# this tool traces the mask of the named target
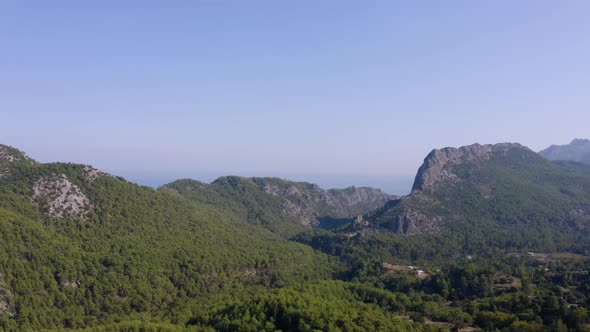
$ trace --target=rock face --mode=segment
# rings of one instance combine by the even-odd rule
[[[83,168],[83,172],[86,178],[89,182],[92,182],[99,178],[103,176],[109,176],[108,174],[101,171],[93,167],[88,165],[84,165]]]
[[[412,209],[407,209],[392,219],[390,226],[391,231],[400,234],[412,235],[424,233],[435,233],[439,230],[439,226],[443,219],[441,216],[429,216]]]
[[[579,162],[590,163],[590,140],[586,139],[574,139],[570,144],[564,145],[553,145],[546,149],[539,152],[540,155],[550,160],[561,160]]]
[[[59,277],[59,280],[58,278],[60,285],[61,285],[66,288],[79,288],[81,284],[81,281],[78,279],[68,279],[63,277]]]
[[[360,215],[381,207],[387,202],[398,197],[384,193],[378,189],[366,187],[351,187],[344,189],[335,189],[325,190],[314,184],[302,182],[294,182],[276,178],[245,178],[234,176],[227,176],[218,179],[209,185],[195,180],[183,179],[160,187],[161,190],[177,193],[191,200],[216,205],[231,206],[237,211],[241,210],[246,212],[248,219],[262,219],[264,224],[280,223],[284,222],[293,223],[307,227],[331,227]]]
[[[389,231],[399,234],[410,235],[440,232],[442,227],[449,218],[455,218],[452,213],[446,210],[446,204],[441,196],[442,192],[465,181],[457,171],[457,166],[477,167],[491,159],[506,156],[509,151],[518,151],[525,154],[532,153],[528,148],[516,143],[504,143],[493,145],[485,145],[475,144],[458,148],[446,148],[433,150],[425,159],[417,173],[411,194],[378,211],[369,217],[372,222]],[[489,200],[494,197],[489,186],[480,186],[482,199]]]
[[[485,145],[475,144],[458,148],[447,147],[439,150],[435,149],[426,157],[416,176],[412,191],[426,191],[435,189],[436,185],[448,181],[452,182],[461,180],[452,171],[454,166],[469,162],[475,162],[488,160],[493,155],[499,153],[504,153],[512,148],[521,148],[528,149],[517,143],[504,143],[493,145]]]
[[[441,206],[440,202],[429,195],[421,191],[414,191],[409,195],[403,197],[380,210],[368,217],[372,223],[377,224],[382,228],[393,233],[405,235],[414,235],[428,233],[430,234],[439,232],[442,224],[445,219],[434,211]]]
[[[29,198],[32,202],[39,206],[46,211],[49,216],[54,217],[64,217],[68,216],[73,217],[85,218],[86,214],[93,207],[89,200],[80,187],[74,184],[65,174],[57,173],[44,176],[33,182],[32,189],[32,194]],[[6,180],[16,167],[28,166],[35,167],[43,167],[44,164],[39,163],[28,157],[24,153],[17,149],[9,146],[0,144],[0,177]],[[89,165],[74,165],[78,170],[82,176],[83,182],[91,183],[103,176],[111,176]]]
[[[24,160],[25,157],[20,153],[13,148],[9,147],[5,145],[0,145],[0,159],[4,161],[11,162],[16,162]]]
[[[54,174],[43,177],[36,181],[33,186],[33,201],[42,207],[46,209],[48,214],[53,217],[63,217],[68,216],[83,217],[93,207],[87,197],[77,185],[73,184],[67,176],[63,174]]]
[[[343,216],[350,216],[359,215],[368,211],[371,211],[381,207],[387,202],[399,198],[398,196],[386,194],[379,189],[368,187],[355,187],[353,186],[345,189],[333,189],[327,190],[326,194],[333,197],[333,201],[337,202],[336,207],[339,203],[340,207],[339,209],[343,214]]]
[[[300,220],[303,225],[310,226],[319,226],[319,219],[325,217],[336,218],[352,218],[356,215],[362,214],[378,208],[382,206],[388,201],[397,197],[383,193],[380,189],[364,187],[351,187],[344,189],[335,189],[325,190],[314,184],[270,181],[261,177],[260,179],[254,179],[265,193],[282,198],[282,203],[285,213],[293,216]]]

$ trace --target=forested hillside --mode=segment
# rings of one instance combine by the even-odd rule
[[[143,314],[182,324],[191,318],[195,310],[204,310],[211,304],[211,299],[245,291],[247,287],[280,287],[308,280],[329,278],[334,266],[327,257],[304,245],[289,242],[263,229],[235,220],[226,212],[209,205],[192,203],[179,196],[135,185],[86,166],[71,164],[43,164],[17,159],[11,161],[0,181],[0,273],[3,292],[1,326],[6,329],[30,329],[91,326]]]
[[[214,205],[233,213],[241,220],[246,220],[250,223],[262,226],[282,235],[291,236],[309,228],[333,228],[350,221],[356,216],[367,213],[381,207],[387,202],[398,197],[383,193],[381,190],[367,187],[351,187],[344,189],[335,189],[325,190],[314,184],[303,182],[294,182],[276,178],[246,178],[233,176],[219,178],[211,184],[207,184],[189,179],[178,180],[172,183],[164,185],[159,189],[177,193],[195,202]]]
[[[588,331],[590,300],[588,243],[589,173],[584,165],[548,162],[520,146],[485,147],[483,155],[479,147],[430,155],[419,172],[412,194],[398,199],[366,187],[327,192],[314,185],[267,178],[222,177],[210,185],[183,179],[156,190],[131,183],[86,165],[36,162],[14,148],[0,147],[0,331],[72,330],[77,331],[452,331],[458,330],[545,331]]]
[[[306,234],[298,236],[304,243],[320,242],[322,238],[332,238],[336,241],[321,241],[333,247],[335,242],[349,242],[350,236],[371,234],[365,242],[376,241],[390,243],[376,246],[383,255],[407,259],[453,258],[454,256],[489,252],[497,249],[519,251],[525,250],[544,251],[569,251],[586,255],[590,253],[590,167],[579,164],[547,161],[529,149],[517,144],[501,144],[493,146],[474,145],[457,149],[450,148],[432,151],[418,172],[412,193],[364,216],[363,222],[354,222],[332,234],[317,232],[317,239],[313,239],[314,235]],[[401,237],[392,234],[406,235]]]

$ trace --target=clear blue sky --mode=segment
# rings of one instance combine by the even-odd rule
[[[208,180],[224,174],[281,176],[318,182],[325,186],[378,185],[393,193],[407,191],[418,166],[431,149],[445,146],[516,141],[538,150],[554,143],[566,143],[575,137],[590,137],[590,1],[235,1],[209,0],[199,1],[1,1],[0,5],[0,142],[18,147],[39,161],[69,161],[85,163],[152,185],[181,176]]]

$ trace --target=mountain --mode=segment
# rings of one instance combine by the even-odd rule
[[[446,148],[432,151],[418,170],[411,194],[389,204],[365,217],[372,227],[394,233],[407,235],[432,234],[461,238],[467,250],[475,250],[478,245],[493,244],[499,247],[523,247],[551,250],[576,247],[590,239],[590,172],[575,165],[548,161],[524,146],[517,144],[504,143],[493,145],[482,145],[476,144],[459,148]]]
[[[493,145],[474,145],[433,150],[418,170],[411,194],[386,203],[383,207],[332,230],[316,229],[298,234],[293,238],[328,254],[338,256],[349,268],[344,274],[350,281],[378,285],[394,294],[420,292],[444,299],[448,308],[461,308],[462,312],[455,312],[453,317],[465,317],[459,322],[446,318],[449,330],[459,330],[469,325],[471,330],[496,331],[589,331],[590,290],[587,286],[590,280],[590,165],[561,161],[551,162],[520,144],[504,143]],[[446,306],[436,306],[426,315],[432,320],[441,319],[431,314]],[[420,321],[420,315],[409,314],[416,321]]]
[[[351,187],[344,189],[335,189],[325,190],[314,184],[303,182],[294,182],[276,178],[245,178],[233,176],[219,178],[211,184],[207,184],[190,179],[178,180],[161,187],[160,190],[175,192],[195,202],[210,204],[232,211],[241,219],[251,223],[261,225],[281,234],[292,235],[309,227],[332,228],[350,220],[359,215],[367,213],[382,206],[387,202],[398,197],[383,193],[380,189],[365,187]]]
[[[437,149],[428,154],[417,173],[411,193],[399,199],[390,201],[380,208],[329,232],[314,231],[299,234],[295,239],[330,254],[337,255],[347,254],[346,260],[350,263],[361,257],[380,257],[385,260],[390,259],[410,261],[452,261],[462,255],[492,252],[498,250],[530,250],[548,252],[567,251],[585,254],[590,254],[590,166],[578,163],[549,161],[524,146],[514,143],[504,143],[493,145],[473,145],[456,148]]]
[[[552,162],[515,143],[434,150],[419,171],[411,194],[397,199],[370,188],[324,190],[314,185],[271,178],[223,177],[209,184],[183,179],[157,189],[139,186],[88,165],[65,163],[38,163],[12,147],[0,146],[0,331],[401,331],[501,330],[506,331],[587,331],[590,327],[590,272],[588,241],[589,166],[580,163]],[[527,253],[531,248],[545,251]]]
[[[570,144],[564,145],[553,145],[544,150],[540,151],[539,154],[544,157],[550,160],[559,160],[579,162],[586,163],[590,164],[590,140],[586,139],[574,139]]]
[[[15,164],[28,163],[34,163],[34,161],[26,156],[23,152],[16,149],[12,147],[0,144],[0,178],[8,175],[11,169],[11,165]]]
[[[304,228],[302,221],[332,213],[336,216],[362,213],[368,204],[380,205],[389,197],[375,190],[360,188],[326,192],[308,184],[293,184],[277,179],[256,179],[222,178],[210,186],[187,180],[189,187],[176,185],[186,193],[201,186],[211,195],[197,195],[198,199],[187,199],[170,188],[159,190],[136,185],[87,165],[64,163],[38,163],[12,147],[0,144],[0,331],[70,330],[75,331],[237,331],[314,330],[373,330],[377,326],[390,331],[424,331],[424,324],[400,318],[398,314],[376,304],[376,295],[357,292],[357,287],[345,281],[333,280],[335,275],[348,268],[336,259],[319,252],[306,245],[288,240],[248,220],[252,211],[279,218],[290,216],[289,220],[255,217],[251,220],[265,220]],[[302,198],[301,214],[289,215],[286,211],[287,198],[277,198],[281,190],[289,190],[288,199]],[[379,291],[368,286],[364,290]]]
[[[183,324],[194,316],[193,312],[201,312],[229,294],[243,294],[246,289],[260,287],[271,289],[309,280],[325,279],[330,276],[335,265],[325,256],[304,245],[288,241],[262,228],[242,222],[237,222],[232,214],[210,205],[191,202],[178,195],[133,184],[87,165],[56,163],[43,164],[35,162],[16,149],[1,145],[0,150],[2,173],[0,180],[0,306],[0,331],[73,328],[106,324],[142,314]]]

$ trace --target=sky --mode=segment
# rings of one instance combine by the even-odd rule
[[[89,164],[139,183],[156,186],[182,177],[210,181],[221,175],[274,176],[318,183],[325,187],[372,185],[391,193],[408,193],[418,166],[431,149],[477,143],[518,142],[536,150],[590,136],[590,1],[344,1],[255,1],[219,0],[167,1],[7,1],[0,1],[0,143],[17,147],[40,162],[62,161]]]

